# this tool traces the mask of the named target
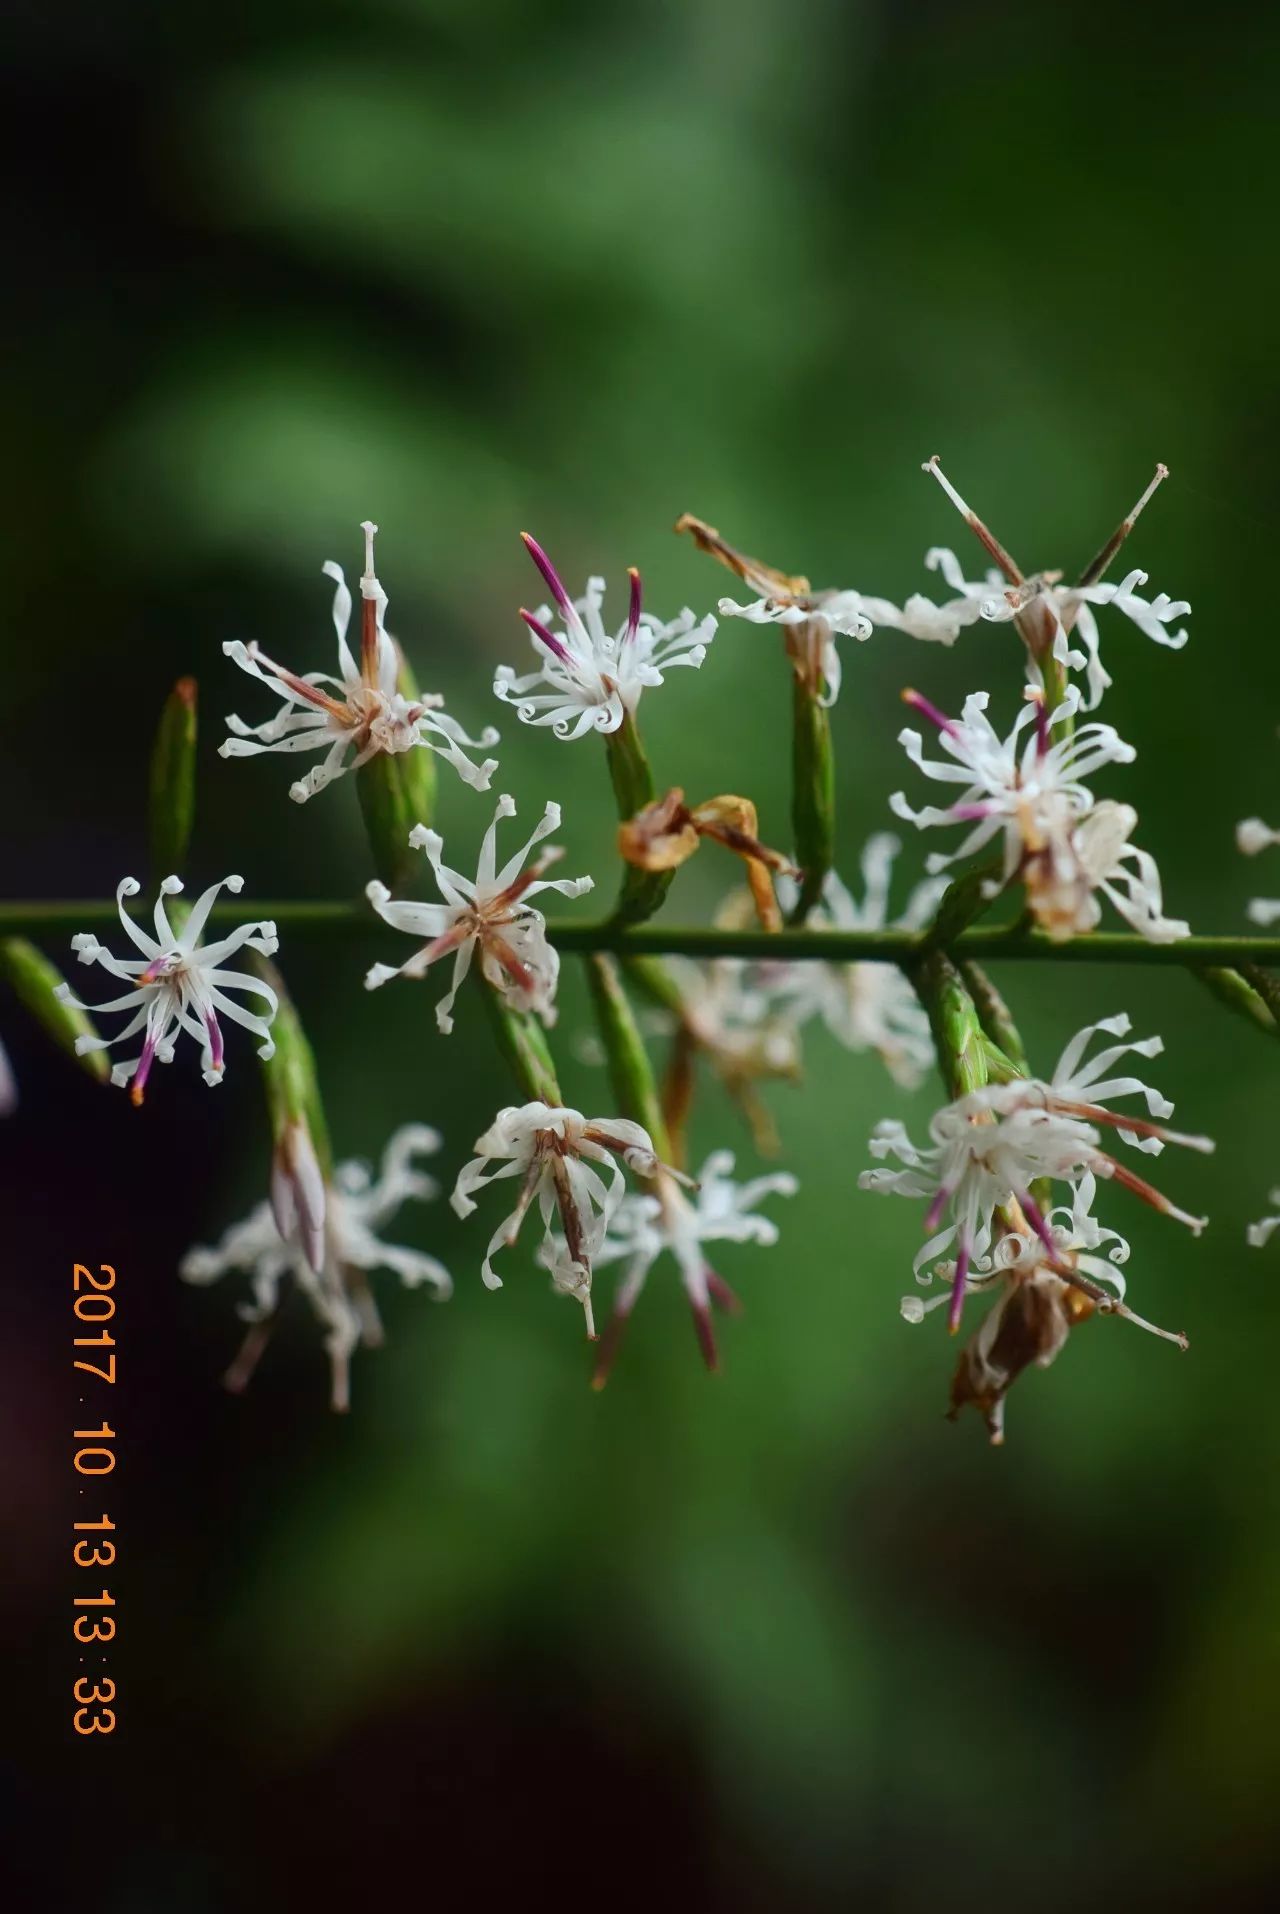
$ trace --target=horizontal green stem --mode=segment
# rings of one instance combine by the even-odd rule
[[[551,919],[548,934],[561,953],[602,951],[640,956],[669,955],[803,961],[915,963],[932,947],[927,934],[891,930],[836,930],[789,928],[777,933],[709,927],[689,927]],[[1057,961],[1187,968],[1246,965],[1280,968],[1280,936],[1198,935],[1167,944],[1151,944],[1137,935],[1108,932],[1057,942],[1034,930],[983,926],[966,929],[945,944],[958,959],[977,961]],[[377,931],[377,922],[365,901],[319,900],[302,902],[237,900],[216,905],[210,921],[219,927],[272,918],[284,930]],[[0,903],[0,935],[58,938],[83,930],[101,931],[118,922],[114,900]]]

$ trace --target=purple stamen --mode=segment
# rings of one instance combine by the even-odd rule
[[[1017,1199],[1027,1219],[1053,1262],[1057,1263],[1059,1254],[1046,1220],[1038,1205],[1028,1192],[1017,1191]]]
[[[954,720],[948,717],[928,699],[913,689],[907,689],[902,692],[902,701],[916,709],[941,731],[953,734],[958,728]]]
[[[949,1333],[955,1334],[959,1328],[965,1295],[970,1261],[970,1250],[967,1243],[962,1243],[959,1250],[948,1315],[948,1323]]]
[[[147,967],[135,980],[135,988],[141,988],[148,987],[156,982],[164,972],[168,959],[163,955],[150,963]]]
[[[573,660],[567,649],[548,626],[527,610],[521,607],[519,614],[539,642],[557,659],[566,666],[572,666]]]
[[[630,600],[628,618],[622,639],[624,645],[633,641],[638,630],[642,605],[642,591],[641,578],[637,568],[631,567],[628,572],[630,583]]]
[[[726,1314],[740,1314],[743,1306],[740,1298],[728,1283],[713,1270],[704,1266],[704,1277],[711,1300]]]
[[[210,1011],[205,1014],[205,1023],[210,1045],[211,1057],[211,1068],[219,1072],[223,1069],[224,1048],[221,1030],[215,1015]]]
[[[947,1186],[940,1186],[926,1214],[924,1225],[924,1234],[931,1234],[937,1227],[943,1212],[953,1193]]]
[[[705,1302],[690,1298],[696,1338],[707,1370],[713,1372],[718,1370],[718,1353],[709,1308]]]
[[[130,1088],[130,1098],[135,1107],[140,1106],[143,1100],[146,1084],[155,1054],[155,1042],[149,1035],[145,1040],[138,1064],[134,1072]]]
[[[992,815],[995,807],[989,803],[978,802],[967,804],[959,804],[950,808],[949,816],[956,821],[975,821],[984,820]]]
[[[530,534],[523,532],[520,535],[531,558],[543,576],[557,605],[568,622],[577,623],[577,613],[556,570],[540,545]]]

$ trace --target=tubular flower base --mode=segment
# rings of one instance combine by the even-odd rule
[[[549,802],[528,841],[499,870],[496,865],[496,832],[499,821],[515,815],[514,800],[503,794],[483,841],[474,881],[442,863],[443,840],[436,831],[418,825],[409,837],[411,847],[425,851],[445,903],[437,905],[393,900],[385,884],[373,879],[365,892],[378,914],[395,929],[430,940],[401,966],[374,965],[365,976],[366,989],[375,989],[397,976],[421,978],[432,965],[452,952],[455,962],[449,990],[436,1009],[438,1027],[446,1034],[453,1029],[453,1003],[478,947],[483,977],[516,1010],[535,1010],[549,1026],[555,1021],[554,1001],[560,957],[546,937],[545,918],[528,900],[546,890],[574,899],[593,888],[593,878],[548,880],[543,875],[564,853],[550,846],[530,868],[523,869],[532,849],[560,826],[560,806]]]
[[[861,1188],[926,1200],[925,1241],[912,1264],[919,1282],[931,1282],[938,1262],[953,1246],[957,1252],[950,1288],[949,1324],[958,1329],[971,1271],[991,1256],[1003,1211],[1016,1204],[1052,1258],[1056,1253],[1031,1187],[1044,1179],[1065,1181],[1077,1192],[1088,1178],[1113,1180],[1199,1234],[1207,1220],[1189,1215],[1101,1147],[1100,1128],[1116,1127],[1122,1140],[1143,1153],[1156,1154],[1170,1141],[1204,1152],[1214,1148],[1209,1139],[1172,1132],[1151,1121],[1105,1108],[1117,1096],[1140,1095],[1153,1115],[1168,1116],[1173,1106],[1134,1076],[1107,1074],[1124,1055],[1152,1057],[1163,1049],[1159,1038],[1108,1047],[1086,1062],[1084,1052],[1094,1034],[1127,1036],[1130,1021],[1121,1015],[1084,1028],[1066,1048],[1051,1080],[1021,1079],[972,1091],[938,1111],[930,1123],[931,1146],[918,1150],[899,1121],[881,1122],[869,1145],[874,1156],[896,1158],[905,1168],[866,1170],[859,1179]]]
[[[888,966],[815,962],[768,966],[769,982],[798,1028],[815,1019],[845,1048],[855,1053],[872,1052],[880,1058],[894,1080],[909,1089],[918,1086],[934,1064],[934,1050],[928,1017],[903,972]],[[836,873],[829,873],[823,889],[821,906],[808,920],[814,929],[852,930],[884,928],[888,923],[888,901],[893,865],[902,845],[894,835],[880,832],[868,840],[861,858],[864,898],[858,904]],[[895,927],[918,931],[931,921],[947,881],[932,877],[916,887]],[[792,896],[789,886],[780,886],[783,910],[790,912]]]
[[[731,1180],[735,1162],[732,1152],[718,1150],[705,1162],[691,1200],[667,1171],[657,1175],[654,1194],[627,1195],[610,1221],[595,1260],[597,1265],[625,1263],[610,1322],[603,1335],[592,1386],[604,1387],[636,1302],[654,1262],[665,1252],[675,1260],[691,1308],[699,1347],[709,1370],[719,1366],[711,1317],[711,1304],[732,1312],[741,1308],[736,1295],[709,1265],[703,1245],[716,1242],[776,1244],[780,1232],[771,1219],[754,1212],[768,1194],[795,1195],[799,1184],[791,1174],[779,1171],[738,1184]],[[566,1247],[554,1239],[544,1247],[544,1259],[555,1273]]]
[[[439,1150],[442,1138],[433,1129],[417,1124],[400,1128],[388,1143],[376,1179],[362,1162],[340,1164],[327,1194],[324,1249],[318,1270],[314,1265],[301,1218],[284,1216],[293,1226],[282,1236],[273,1202],[263,1202],[241,1223],[228,1230],[216,1248],[193,1248],[180,1264],[180,1275],[193,1284],[208,1285],[234,1270],[252,1276],[253,1301],[240,1306],[239,1313],[250,1326],[239,1353],[225,1376],[226,1387],[240,1393],[247,1385],[285,1306],[290,1285],[295,1283],[323,1329],[332,1372],[331,1407],[342,1412],[350,1406],[349,1359],[357,1346],[380,1347],[384,1333],[368,1281],[369,1272],[383,1267],[397,1273],[407,1288],[429,1283],[441,1301],[451,1293],[451,1277],[435,1257],[414,1249],[383,1243],[376,1234],[407,1199],[426,1201],[438,1194],[438,1184],[416,1166],[416,1157]]]
[[[977,600],[979,615],[990,622],[1014,621],[1026,644],[1032,665],[1032,680],[1046,688],[1050,663],[1061,681],[1069,669],[1084,672],[1086,688],[1082,709],[1095,710],[1112,681],[1102,664],[1094,607],[1111,606],[1126,615],[1144,635],[1168,649],[1179,650],[1188,642],[1186,630],[1169,631],[1168,626],[1191,611],[1187,601],[1174,601],[1162,593],[1152,600],[1143,599],[1136,588],[1147,583],[1147,574],[1134,568],[1119,584],[1107,585],[1099,582],[1155,491],[1168,475],[1167,467],[1159,464],[1150,484],[1074,585],[1062,585],[1060,572],[1041,572],[1027,577],[945,477],[935,456],[923,466],[937,481],[995,563],[998,571],[988,574],[985,586],[966,584],[953,554],[938,552],[929,556],[950,562],[943,572],[961,597],[954,604],[967,606]],[[1071,645],[1076,636],[1084,649]]]
[[[520,611],[541,661],[538,670],[522,676],[501,665],[494,678],[494,695],[515,707],[523,723],[551,727],[558,738],[575,740],[591,732],[616,733],[626,716],[634,716],[644,689],[662,685],[665,671],[677,666],[701,667],[717,626],[714,616],[698,621],[688,608],[667,625],[643,611],[640,575],[633,567],[629,572],[630,600],[626,619],[615,634],[608,633],[600,616],[606,581],[598,577],[588,578],[585,596],[573,601],[541,546],[529,534],[522,534],[525,546],[551,592],[555,605]]]
[[[808,578],[789,576],[742,553],[722,539],[716,529],[690,514],[683,514],[674,527],[677,533],[688,532],[701,550],[714,557],[759,594],[758,599],[742,605],[725,596],[719,602],[720,615],[738,617],[757,624],[776,624],[783,628],[786,648],[797,676],[825,707],[835,704],[841,684],[841,663],[835,637],[848,636],[865,642],[873,628],[859,593],[851,591],[811,591]]]
[[[332,616],[338,640],[338,676],[318,672],[299,676],[266,656],[255,643],[227,642],[222,649],[240,668],[272,689],[285,702],[276,717],[252,728],[233,713],[226,721],[232,734],[219,749],[221,757],[243,757],[271,751],[290,753],[325,750],[325,759],[290,788],[290,796],[301,804],[351,769],[358,768],[380,753],[398,754],[423,745],[447,760],[465,783],[487,791],[497,760],[475,764],[466,752],[498,743],[498,733],[489,728],[473,740],[441,708],[444,699],[433,694],[408,700],[399,693],[400,657],[383,623],[388,600],[373,570],[373,539],[378,527],[365,521],[365,569],[361,579],[362,627],[360,663],[356,663],[346,640],[353,601],[340,566],[328,560],[322,569],[336,584]]]
[[[925,758],[921,734],[907,727],[898,736],[908,756],[929,779],[964,787],[953,806],[912,808],[901,791],[889,799],[893,813],[921,829],[963,823],[973,825],[954,853],[930,855],[926,868],[936,873],[974,854],[1000,836],[1003,844],[1003,878],[987,888],[989,896],[1020,875],[1034,920],[1052,937],[1065,938],[1092,930],[1101,916],[1095,892],[1101,891],[1136,931],[1157,943],[1188,936],[1189,925],[1162,916],[1162,890],[1154,860],[1127,842],[1137,818],[1130,806],[1097,805],[1084,780],[1107,763],[1132,763],[1135,753],[1110,726],[1094,722],[1072,731],[1065,728],[1078,703],[1074,690],[1050,716],[1038,694],[1030,692],[1007,739],[1000,739],[986,715],[988,693],[971,693],[957,722],[912,690],[903,699],[936,726],[950,761]]]
[[[476,1210],[474,1195],[498,1180],[521,1179],[515,1206],[491,1237],[482,1265],[482,1279],[491,1290],[503,1285],[491,1262],[499,1248],[514,1246],[528,1209],[536,1200],[547,1238],[551,1235],[552,1216],[558,1214],[564,1243],[552,1269],[554,1289],[577,1299],[584,1309],[588,1338],[596,1337],[591,1302],[592,1268],[609,1224],[625,1197],[622,1162],[635,1174],[652,1177],[661,1169],[650,1134],[639,1124],[620,1118],[587,1119],[577,1111],[539,1101],[501,1110],[491,1127],[476,1141],[474,1158],[459,1174],[450,1202],[457,1216],[465,1218]],[[595,1164],[607,1170],[607,1181]]]
[[[141,1105],[152,1064],[172,1062],[178,1036],[184,1031],[201,1044],[204,1081],[212,1086],[222,1080],[225,1047],[218,1013],[260,1037],[259,1055],[267,1059],[275,1050],[269,1027],[277,1009],[276,993],[256,976],[225,968],[225,959],[245,949],[269,956],[279,947],[273,922],[246,923],[211,945],[201,946],[200,938],[216,898],[224,888],[238,894],[244,879],[233,875],[209,887],[196,902],[180,931],[173,930],[164,903],[184,888],[176,875],[163,879],[154,911],[154,937],[141,929],[126,912],[123,901],[140,893],[140,883],[129,876],[116,888],[120,923],[141,957],[118,960],[88,932],[71,939],[82,964],[99,964],[112,976],[131,985],[128,994],[102,1005],[84,1006],[63,983],[54,992],[58,1001],[100,1016],[126,1010],[135,1013],[113,1039],[82,1035],[76,1042],[77,1054],[105,1050],[143,1032],[140,1055],[112,1067],[113,1084],[130,1084],[132,1102]],[[267,1005],[266,1015],[251,1012],[225,994],[232,990],[257,996]]]

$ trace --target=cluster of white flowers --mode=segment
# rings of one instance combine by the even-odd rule
[[[551,878],[562,811],[549,801],[523,847],[500,863],[497,830],[517,807],[503,794],[483,835],[474,878],[444,863],[444,837],[422,820],[406,840],[425,855],[439,901],[402,897],[378,879],[365,892],[378,918],[419,942],[404,964],[375,963],[364,978],[369,991],[453,960],[435,1022],[450,1033],[459,989],[473,971],[495,996],[506,1033],[523,1030],[522,1103],[501,1109],[456,1177],[450,1205],[464,1219],[491,1183],[510,1182],[512,1201],[479,1260],[484,1284],[502,1287],[493,1263],[536,1206],[543,1231],[537,1254],[556,1292],[577,1300],[594,1340],[594,1272],[615,1265],[620,1276],[594,1373],[603,1382],[650,1268],[665,1253],[676,1264],[707,1365],[716,1366],[711,1306],[737,1307],[733,1291],[708,1262],[708,1245],[776,1242],[763,1200],[797,1189],[788,1171],[735,1181],[733,1156],[714,1150],[695,1181],[683,1175],[683,1123],[699,1058],[745,1108],[761,1149],[775,1140],[758,1085],[799,1074],[802,1049],[815,1033],[880,1060],[899,1089],[916,1089],[948,1045],[924,1007],[928,986],[891,963],[804,956],[669,960],[652,988],[676,1026],[660,1127],[654,1095],[619,1095],[647,1118],[587,1117],[560,1102],[541,1031],[555,1025],[560,959],[536,897],[582,897],[593,878]],[[816,933],[920,932],[934,922],[954,866],[984,854],[979,903],[1020,883],[1032,921],[1053,940],[1088,935],[1108,903],[1138,935],[1162,945],[1189,936],[1189,924],[1167,915],[1156,861],[1134,843],[1135,809],[1091,789],[1098,772],[1134,762],[1135,750],[1095,714],[1111,681],[1101,659],[1097,612],[1108,606],[1166,649],[1185,645],[1185,602],[1141,595],[1145,572],[1102,578],[1166,473],[1164,466],[1073,585],[1055,571],[1023,572],[933,460],[925,464],[992,562],[976,579],[942,546],[924,556],[950,596],[891,599],[852,588],[820,590],[745,555],[688,514],[677,525],[744,583],[751,595],[719,599],[720,616],[780,630],[808,717],[835,704],[841,685],[840,639],[868,640],[877,628],[948,647],[982,623],[1013,625],[1025,648],[1025,696],[1004,736],[988,717],[989,693],[974,690],[953,719],[914,689],[902,696],[937,734],[938,756],[911,727],[898,736],[912,766],[955,801],[917,806],[898,790],[889,809],[919,831],[961,828],[954,849],[932,852],[896,916],[889,900],[900,840],[878,830],[862,849],[860,898],[831,870],[805,922]],[[902,1301],[909,1322],[944,1304],[954,1331],[970,1294],[995,1300],[955,1373],[951,1409],[974,1404],[1000,1441],[1007,1391],[1024,1368],[1052,1363],[1076,1323],[1093,1313],[1118,1314],[1185,1346],[1129,1310],[1122,1271],[1129,1245],[1093,1215],[1099,1189],[1116,1183],[1197,1233],[1204,1225],[1135,1173],[1125,1153],[1213,1145],[1166,1127],[1173,1107],[1121,1062],[1160,1053],[1159,1039],[1132,1042],[1122,1015],[1085,1027],[1046,1079],[1023,1075],[986,1029],[980,1085],[938,1108],[919,1147],[897,1117],[877,1125],[861,1187],[922,1202],[926,1237],[913,1262],[918,1283],[941,1290]],[[330,1174],[295,1085],[293,1101],[274,1108],[271,1195],[213,1249],[192,1249],[181,1270],[194,1283],[239,1270],[251,1277],[247,1338],[227,1380],[243,1387],[294,1285],[324,1328],[336,1408],[348,1405],[351,1352],[382,1337],[367,1277],[380,1266],[447,1296],[451,1279],[433,1255],[382,1243],[377,1234],[403,1200],[437,1194],[417,1160],[442,1146],[436,1131],[412,1124],[391,1138],[378,1176],[351,1162]],[[374,568],[375,525],[366,521],[358,652],[348,641],[354,596],[331,561],[338,672],[293,673],[248,642],[224,644],[225,655],[282,700],[277,715],[254,727],[231,715],[221,755],[322,754],[289,794],[300,803],[349,771],[423,747],[444,758],[471,789],[488,791],[497,761],[472,755],[499,742],[491,727],[472,739],[415,680],[386,623],[387,597]],[[270,967],[229,968],[239,951],[267,959],[278,947],[273,923],[247,921],[204,943],[211,910],[239,876],[209,887],[187,914],[172,902],[183,886],[170,876],[157,887],[153,933],[138,927],[124,906],[142,887],[127,877],[116,892],[122,927],[137,955],[118,960],[88,933],[72,940],[79,958],[128,984],[124,997],[90,1008],[59,986],[63,1004],[127,1017],[117,1036],[78,1035],[82,1052],[140,1041],[111,1074],[140,1104],[154,1062],[169,1062],[184,1031],[198,1043],[206,1082],[222,1079],[225,1020],[249,1029],[269,1062],[279,1002]],[[596,732],[611,738],[610,768],[638,750],[638,706],[673,668],[703,665],[718,622],[686,609],[668,623],[644,609],[639,572],[628,572],[626,616],[609,629],[601,577],[573,599],[540,544],[521,535],[551,601],[520,613],[537,661],[530,673],[497,666],[492,692],[524,722],[570,741]],[[681,831],[696,845],[702,812],[725,811],[724,841],[783,872],[795,866],[759,845],[750,798],[720,797],[688,813],[678,787],[621,825]],[[817,895],[786,873],[768,893],[770,930]],[[1280,843],[1280,833],[1254,817],[1237,827],[1246,854]],[[1248,914],[1263,926],[1280,918],[1280,901],[1254,900]],[[1280,1226],[1279,1214],[1250,1227],[1259,1246]],[[1145,1116],[1110,1109],[1121,1098],[1140,1098]],[[675,868],[651,850],[645,871]]]
[[[899,739],[912,762],[931,780],[963,787],[953,805],[912,808],[903,792],[895,792],[889,802],[895,814],[921,829],[963,823],[972,826],[954,852],[931,854],[926,867],[935,874],[1001,840],[1002,872],[986,886],[990,897],[1020,875],[1034,919],[1055,939],[1085,934],[1101,920],[1100,896],[1107,898],[1130,926],[1152,942],[1169,942],[1190,934],[1187,922],[1164,917],[1162,887],[1154,859],[1128,841],[1138,818],[1132,807],[1110,801],[1096,802],[1085,780],[1108,763],[1131,763],[1136,755],[1111,726],[1096,721],[1074,727],[1079,695],[1071,688],[1057,710],[1049,713],[1039,692],[1029,693],[1007,737],[1002,740],[986,716],[988,693],[970,694],[959,721],[947,717],[916,691],[903,697],[935,726],[948,759],[926,759],[921,734],[905,727]]]
[[[1007,1311],[1010,1289],[1040,1272],[1101,1310],[1119,1313],[1153,1330],[1124,1305],[1114,1266],[1127,1258],[1127,1244],[1091,1216],[1098,1181],[1113,1181],[1199,1235],[1207,1219],[1189,1215],[1102,1145],[1102,1130],[1113,1128],[1125,1144],[1144,1154],[1158,1154],[1168,1142],[1207,1153],[1214,1147],[1209,1139],[1171,1131],[1164,1123],[1173,1105],[1133,1074],[1111,1074],[1126,1056],[1155,1057],[1164,1049],[1159,1038],[1113,1044],[1087,1057],[1094,1036],[1127,1038],[1131,1023],[1123,1014],[1086,1027],[1067,1045],[1050,1079],[1021,1078],[972,1091],[940,1108],[930,1121],[930,1144],[917,1147],[900,1121],[881,1122],[871,1137],[871,1154],[904,1167],[868,1169],[860,1177],[861,1188],[923,1201],[925,1239],[912,1263],[918,1281],[926,1286],[943,1277],[951,1330],[958,1329],[966,1295],[1005,1285],[999,1312]],[[1067,1185],[1066,1208],[1046,1208],[1033,1192],[1059,1182]],[[1125,1095],[1143,1099],[1148,1117],[1113,1111],[1106,1106]],[[906,1320],[920,1321],[930,1305],[910,1297],[902,1304]],[[986,1329],[974,1361],[988,1356],[999,1326]],[[1060,1328],[1070,1327],[1060,1308],[1045,1319]],[[1060,1344],[1027,1360],[1048,1363]],[[1105,1261],[1096,1254],[1108,1241],[1112,1246]]]

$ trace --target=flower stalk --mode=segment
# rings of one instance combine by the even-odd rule
[[[797,672],[793,674],[792,776],[792,824],[796,859],[802,871],[798,896],[790,920],[801,926],[821,898],[826,877],[833,866],[835,841],[835,770],[829,706],[822,701],[821,688]]]

